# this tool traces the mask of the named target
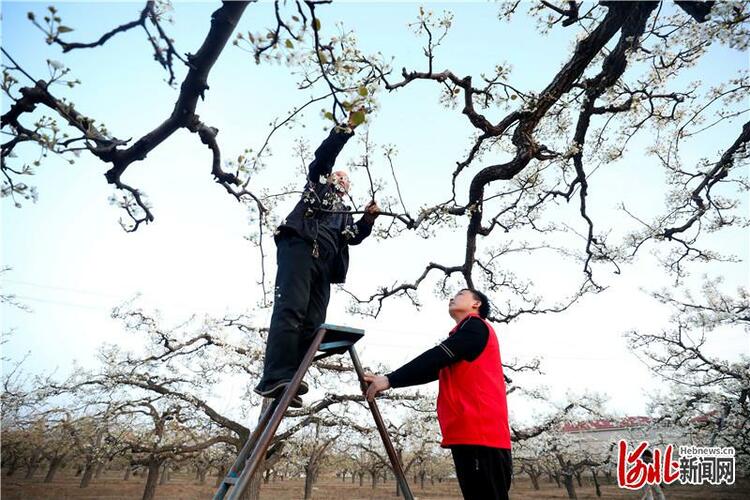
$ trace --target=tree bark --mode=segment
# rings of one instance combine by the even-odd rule
[[[18,460],[16,457],[9,462],[7,471],[6,472],[6,477],[12,476],[15,472],[17,468]]]
[[[306,469],[306,473],[304,489],[304,500],[310,500],[312,497],[314,484],[316,479],[317,473],[314,466],[312,467],[308,466]]]
[[[600,486],[598,480],[598,474],[596,470],[595,469],[591,469],[593,480],[595,486],[595,490],[597,497],[601,497],[601,491]]]
[[[162,468],[159,484],[163,485],[167,483],[169,479],[169,468],[168,464],[165,463]]]
[[[162,463],[158,461],[153,461],[148,465],[146,482],[143,493],[142,500],[153,500],[156,491],[157,485],[159,479],[160,471]]]
[[[98,479],[103,471],[106,465],[106,463],[102,462],[98,464],[95,471],[94,478]]]
[[[529,470],[527,470],[527,474],[528,474],[531,480],[532,484],[534,490],[539,490],[540,488],[538,479],[539,475],[540,474],[536,474]]]
[[[123,481],[128,481],[131,475],[132,471],[132,469],[130,465],[128,465],[125,467],[124,478],[123,476]]]
[[[573,474],[569,473],[563,472],[563,482],[567,492],[568,498],[573,499],[577,499],[577,497],[573,480]]]
[[[26,479],[32,479],[37,470],[39,465],[39,461],[34,461],[28,464],[27,471],[24,477]]]
[[[84,468],[79,487],[84,488],[88,487],[93,476],[95,470],[94,463],[86,463]]]
[[[63,461],[64,456],[58,456],[60,457],[55,457],[50,461],[50,465],[46,477],[45,475],[44,483],[48,483],[52,482]]]
[[[245,494],[242,500],[260,500],[260,493],[262,485],[262,473],[265,469],[265,457],[262,457],[255,474],[251,479]],[[267,398],[263,398],[263,401],[261,405],[258,422],[271,403],[271,399]],[[247,441],[250,436],[249,435],[241,435],[239,440],[243,443]]]
[[[219,487],[225,476],[227,471],[227,467],[225,465],[221,465],[218,470],[214,487]]]

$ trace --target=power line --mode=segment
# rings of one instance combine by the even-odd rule
[[[20,299],[26,301],[30,301],[46,303],[71,307],[76,307],[89,309],[94,310],[108,310],[112,307],[97,306],[93,306],[84,304],[79,304],[61,301],[52,300],[26,296],[16,295],[15,294],[15,298]]]
[[[112,298],[120,298],[120,296],[112,294],[109,294],[97,291],[85,290],[73,288],[42,284],[19,280],[9,279],[1,279],[5,282],[40,288],[65,291],[83,294]]]

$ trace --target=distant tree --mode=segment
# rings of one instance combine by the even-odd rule
[[[726,335],[737,334],[747,337],[750,332],[750,301],[746,287],[740,287],[733,293],[724,292],[720,279],[704,281],[699,297],[687,290],[676,291],[670,290],[653,293],[654,298],[672,309],[673,313],[669,326],[658,331],[632,331],[627,334],[630,348],[649,365],[652,372],[668,384],[669,390],[653,396],[651,406],[657,417],[655,425],[678,427],[684,437],[696,444],[735,447],[738,469],[750,474],[750,354],[738,351],[736,359],[728,359],[715,355],[712,346],[721,344]]]

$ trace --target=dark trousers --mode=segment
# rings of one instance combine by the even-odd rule
[[[457,445],[451,447],[452,454],[458,480],[464,499],[469,500],[507,500],[511,483],[512,471],[512,461],[511,450],[472,445]]]
[[[312,244],[295,235],[286,235],[277,240],[277,269],[273,310],[266,347],[263,378],[256,388],[261,391],[266,390],[278,382],[291,379],[299,366],[310,343],[316,328],[325,321],[326,311],[330,296],[330,270],[334,252],[321,244],[319,257],[313,257]]]

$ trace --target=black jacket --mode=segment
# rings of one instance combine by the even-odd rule
[[[307,182],[300,200],[289,214],[280,224],[275,234],[276,239],[285,234],[294,234],[312,243],[314,253],[318,247],[318,225],[325,218],[333,217],[336,225],[340,228],[338,248],[330,278],[330,283],[343,283],[346,277],[349,261],[348,245],[358,245],[371,234],[373,223],[364,216],[355,222],[350,214],[331,214],[325,210],[348,211],[352,208],[343,204],[334,187],[327,183],[326,178],[331,172],[337,156],[353,133],[342,131],[334,127],[329,135],[315,151],[315,157],[309,166]]]

